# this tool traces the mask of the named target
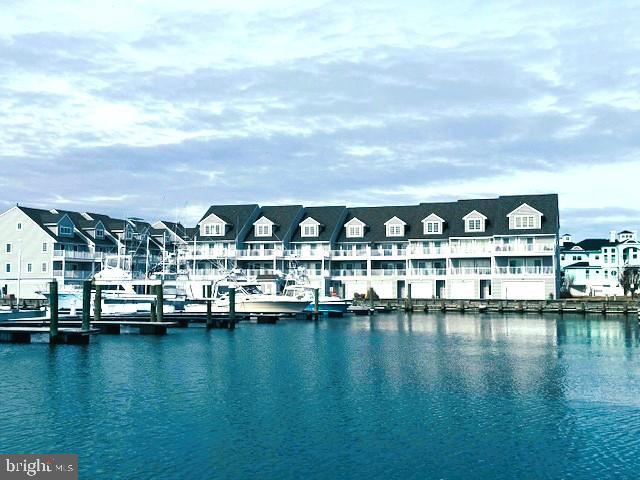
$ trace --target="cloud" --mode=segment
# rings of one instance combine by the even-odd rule
[[[270,0],[259,4],[198,1],[103,4],[32,1],[11,3],[0,16],[0,104],[0,159],[2,196],[10,203],[58,203],[83,209],[84,204],[127,210],[150,219],[180,215],[191,220],[200,218],[195,209],[217,202],[382,204],[513,193],[560,192],[563,223],[577,235],[606,227],[600,220],[591,222],[576,209],[614,209],[640,203],[640,194],[628,181],[639,168],[640,76],[631,59],[638,57],[640,14],[631,2],[617,2],[615,6],[508,1],[490,5],[478,3],[360,2]],[[610,217],[612,222],[633,221],[633,214]]]

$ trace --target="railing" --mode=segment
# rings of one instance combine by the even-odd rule
[[[538,267],[534,266],[521,266],[517,267],[495,267],[495,274],[500,275],[552,275],[554,272],[553,267],[549,266]]]
[[[555,250],[555,246],[548,244],[527,244],[518,243],[514,244],[499,244],[495,246],[495,252],[536,252],[553,253]]]
[[[491,275],[492,271],[491,267],[456,267],[450,269],[450,275]]]
[[[329,256],[329,252],[323,249],[305,249],[301,250],[284,250],[284,257],[291,257],[295,258],[300,257],[325,257]]]
[[[404,249],[395,249],[397,250],[389,249],[372,249],[371,252],[371,256],[405,256],[408,250]]]
[[[345,269],[341,270],[335,270],[331,271],[331,276],[336,277],[350,277],[363,276],[367,276],[367,270],[361,269]]]
[[[476,255],[490,255],[494,251],[491,245],[480,247],[469,247],[453,246],[449,249],[451,254]]]
[[[72,271],[64,271],[64,277],[62,270],[53,270],[53,277],[62,277],[66,279],[70,279],[83,280],[91,278],[93,273],[90,271],[84,271],[80,270]]]
[[[410,274],[413,276],[443,276],[447,274],[447,270],[444,268],[415,268],[410,270]]]
[[[434,247],[430,248],[426,247],[415,247],[411,249],[411,255],[445,255],[448,251],[448,249],[443,247]]]
[[[259,257],[268,256],[283,255],[283,251],[279,249],[269,249],[259,250],[243,249],[238,251],[237,249],[238,257]]]
[[[99,260],[105,255],[101,252],[76,251],[70,250],[53,250],[53,257],[57,259],[62,258],[76,260]]]
[[[406,270],[402,269],[372,269],[371,272],[372,276],[405,276],[406,274]]]
[[[355,250],[332,250],[330,254],[334,257],[346,257],[367,256],[367,250],[365,249],[359,249]]]

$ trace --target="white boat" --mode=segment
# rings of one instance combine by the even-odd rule
[[[303,267],[298,267],[294,273],[287,275],[285,285],[282,296],[289,298],[295,298],[311,302],[304,310],[308,312],[313,312],[315,307],[315,289],[310,283],[306,271]],[[323,295],[319,295],[318,310],[321,313],[346,313],[352,302],[335,295],[331,296]]]
[[[235,312],[240,313],[271,314],[293,314],[302,312],[311,302],[305,298],[288,297],[280,295],[264,294],[258,285],[238,276],[236,272],[232,272],[230,275],[212,284],[212,313],[223,314],[229,313],[229,288],[235,288]],[[185,305],[185,312],[206,312],[206,303],[207,297],[200,297]]]

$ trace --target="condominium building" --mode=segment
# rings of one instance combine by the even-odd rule
[[[624,295],[624,290],[621,281],[622,274],[625,267],[630,266],[640,267],[640,242],[638,242],[636,231],[625,230],[618,232],[611,230],[608,238],[590,238],[574,243],[570,234],[563,235],[560,240],[560,263],[562,270],[562,278],[565,290],[572,296],[605,296]]]

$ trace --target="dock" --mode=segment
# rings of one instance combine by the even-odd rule
[[[0,327],[0,342],[5,343],[31,343],[32,335],[39,334],[46,334],[49,339],[49,343],[56,344],[87,344],[91,335],[97,334],[101,330],[95,329],[86,330],[79,328],[59,328],[55,336],[50,335],[50,327],[40,326],[28,326],[4,326]]]

